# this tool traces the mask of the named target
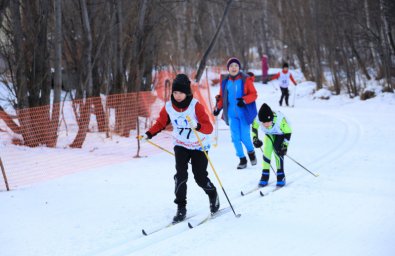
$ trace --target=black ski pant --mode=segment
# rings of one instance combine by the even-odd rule
[[[185,206],[187,202],[186,199],[187,190],[188,170],[188,162],[191,161],[193,175],[196,182],[205,192],[210,198],[216,197],[217,193],[216,189],[214,185],[208,177],[207,167],[208,165],[208,161],[203,151],[197,150],[192,150],[185,148],[181,146],[176,146],[174,147],[176,166],[176,173],[174,177],[175,183],[175,195],[176,197],[174,201],[178,206]]]
[[[289,92],[288,88],[284,88],[280,87],[282,95],[281,93],[281,97],[279,103],[281,107],[282,103],[282,102],[285,97],[285,102],[287,106],[289,105],[288,102],[289,96]]]

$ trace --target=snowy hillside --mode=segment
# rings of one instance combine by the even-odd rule
[[[186,222],[146,237],[142,235],[141,229],[151,230],[169,223],[176,210],[173,193],[174,158],[165,152],[125,162],[74,174],[13,191],[0,193],[0,236],[2,256],[23,256],[38,255],[42,256],[133,255],[341,255],[374,255],[389,256],[395,254],[395,161],[394,154],[395,94],[382,94],[370,100],[362,101],[341,96],[331,97],[329,101],[314,99],[311,82],[303,82],[296,87],[295,108],[278,107],[280,92],[274,82],[267,84],[255,83],[259,93],[258,106],[266,102],[275,110],[281,110],[291,121],[293,132],[288,154],[320,176],[315,178],[286,157],[285,170],[288,183],[286,187],[261,198],[258,192],[241,197],[239,191],[253,188],[258,182],[261,175],[262,153],[257,150],[259,165],[242,170],[236,170],[237,160],[231,141],[228,127],[221,121],[218,147],[212,149],[209,154],[224,187],[237,213],[242,213],[241,219],[229,212],[193,229],[189,229]],[[209,212],[208,198],[195,183],[191,172],[188,184],[188,216],[205,214]],[[208,175],[217,187],[220,194],[221,208],[229,206],[210,168]],[[272,190],[275,184],[271,183],[263,192]],[[290,103],[295,100],[291,90]],[[216,94],[218,87],[213,89],[212,95]],[[150,148],[150,144],[144,143],[143,147]]]

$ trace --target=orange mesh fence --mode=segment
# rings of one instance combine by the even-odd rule
[[[69,100],[61,103],[47,106],[18,110],[15,116],[10,116],[0,108],[0,138],[2,142],[0,146],[0,156],[4,166],[11,190],[20,187],[81,171],[131,160],[137,155],[144,156],[163,151],[146,143],[139,144],[136,138],[136,134],[142,134],[153,124],[165,102],[170,98],[171,83],[175,75],[164,70],[155,75],[154,91],[150,92],[143,92],[95,97],[82,100]],[[207,113],[211,113],[209,89],[207,81],[203,81],[200,85],[193,84],[194,96],[207,108]],[[159,133],[152,141],[172,152],[171,129]],[[5,191],[5,184],[1,176],[0,181],[0,191]]]

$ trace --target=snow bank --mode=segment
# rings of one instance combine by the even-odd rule
[[[327,90],[329,89],[323,88],[319,90],[314,93],[313,98],[314,99],[319,99],[328,100],[330,99],[332,95],[331,91]]]

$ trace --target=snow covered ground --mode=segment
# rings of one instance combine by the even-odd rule
[[[237,160],[231,142],[228,127],[221,121],[218,147],[212,149],[209,154],[225,189],[237,212],[243,215],[238,219],[230,212],[191,230],[183,223],[146,237],[141,234],[141,229],[151,230],[170,221],[176,210],[173,194],[174,159],[168,153],[156,153],[145,158],[135,159],[131,157],[129,161],[70,175],[7,192],[0,192],[0,256],[58,255],[117,255],[353,255],[395,255],[395,142],[393,138],[395,122],[395,94],[382,94],[368,101],[362,101],[341,96],[332,97],[328,101],[316,99],[311,95],[314,84],[303,82],[296,88],[295,108],[278,107],[279,92],[274,81],[266,85],[256,83],[259,94],[258,103],[267,102],[273,109],[282,111],[291,121],[293,133],[289,151],[289,155],[320,176],[314,177],[287,158],[285,164],[288,186],[263,198],[256,192],[241,198],[239,190],[247,190],[255,186],[260,178],[262,157],[258,149],[259,165],[236,171]],[[188,185],[188,215],[206,214],[209,210],[207,197],[195,183],[191,173]],[[209,176],[218,187],[222,207],[228,207],[227,202],[212,171]],[[273,189],[272,183],[264,192]],[[143,147],[153,147],[146,142]],[[213,96],[218,87],[213,89]],[[291,93],[290,102],[294,99]]]

